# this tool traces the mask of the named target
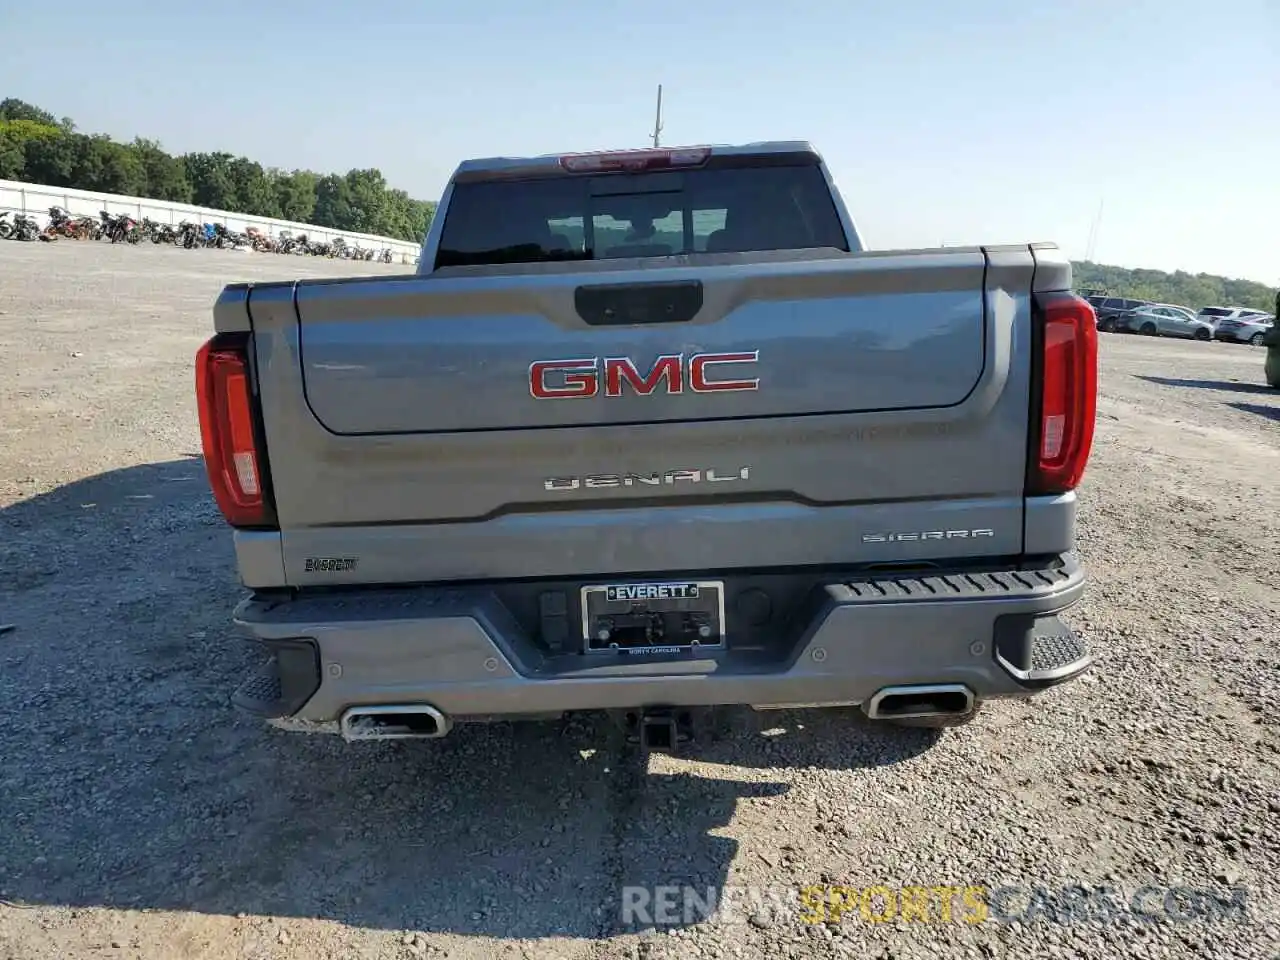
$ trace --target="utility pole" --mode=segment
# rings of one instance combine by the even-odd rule
[[[662,85],[659,84],[657,90],[657,105],[654,128],[651,138],[656,149],[659,146],[660,136],[663,128],[662,123]]]

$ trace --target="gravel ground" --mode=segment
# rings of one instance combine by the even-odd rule
[[[635,759],[597,717],[560,725],[465,728],[440,744],[361,744],[272,730],[233,713],[225,696],[256,656],[229,633],[228,612],[239,597],[228,537],[206,491],[193,406],[191,357],[210,327],[210,303],[223,282],[245,278],[395,271],[395,267],[174,249],[0,243],[0,561],[9,573],[0,587],[0,687],[5,721],[0,727],[0,958],[371,958],[982,957],[1274,957],[1280,954],[1280,901],[1267,887],[1280,857],[1280,735],[1277,730],[1280,503],[1280,395],[1261,386],[1261,352],[1245,347],[1104,336],[1099,436],[1083,495],[1080,544],[1094,581],[1074,617],[1101,660],[1091,676],[1032,702],[999,703],[973,726],[940,734],[872,729],[841,711],[730,716],[730,732],[687,757]],[[960,905],[946,921],[936,894],[927,919],[867,920],[856,890],[875,886],[899,888],[986,886],[987,920]],[[624,888],[674,884],[723,889],[720,915],[705,923],[681,911],[625,917]],[[1140,890],[1153,919],[1064,912],[1071,885],[1107,886],[1121,908]],[[841,922],[803,923],[803,905],[770,899],[815,883],[855,900]],[[1244,895],[1244,912],[1209,917],[1210,899],[1163,899],[1168,887]],[[1030,892],[1005,899],[998,886]]]

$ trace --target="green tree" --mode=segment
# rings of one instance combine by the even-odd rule
[[[410,230],[403,235],[405,239],[409,239],[419,242],[423,240],[434,218],[437,207],[436,202],[413,200],[411,206]]]
[[[283,219],[300,222],[313,222],[317,198],[317,184],[320,178],[318,174],[307,171],[296,170],[291,172],[273,171],[277,203]]]
[[[21,177],[25,167],[25,144],[21,141],[0,135],[0,180],[15,180]]]
[[[349,184],[345,178],[335,174],[330,174],[319,179],[316,186],[316,203],[312,221],[318,225],[343,230],[351,230],[353,219]]]
[[[140,159],[130,147],[117,143],[102,135],[87,136],[76,134],[70,138],[74,144],[74,161],[69,185],[84,189],[126,195],[138,195],[147,186],[145,169]]]
[[[1076,289],[1103,292],[1110,295],[1135,298],[1183,306],[1193,309],[1211,305],[1249,307],[1268,310],[1275,294],[1272,288],[1257,282],[1223,277],[1204,273],[1192,274],[1182,271],[1170,273],[1146,268],[1133,269],[1087,262],[1073,262],[1073,281]]]
[[[72,187],[80,185],[73,181],[72,172],[75,166],[77,145],[74,136],[60,135],[53,137],[27,140],[25,146],[25,166],[21,179],[31,182]]]
[[[389,209],[387,184],[381,171],[374,169],[352,169],[346,176],[348,206],[350,211],[348,225],[344,228],[357,232],[376,234],[388,233],[387,218]]]
[[[46,141],[58,138],[61,134],[57,127],[29,119],[0,120],[0,179],[21,179],[26,168],[26,157],[28,144],[37,141]]]
[[[220,151],[171,156],[158,142],[140,137],[125,145],[105,136],[79,134],[72,118],[56,119],[52,113],[15,98],[0,100],[0,178],[139,196],[178,202],[192,202],[208,207],[266,217],[276,217],[348,231],[391,236],[415,242],[422,241],[434,212],[435,204],[412,199],[406,192],[390,188],[377,168],[352,169],[345,174],[323,175],[307,170],[266,170],[254,160]]]
[[[252,215],[275,218],[279,216],[279,205],[274,183],[270,180],[261,165],[244,157],[237,157],[230,162],[228,172],[234,191],[235,198],[233,206],[229,208]]]
[[[413,200],[403,190],[388,190],[386,194],[386,202],[382,219],[376,232],[384,235],[397,236],[407,236],[412,235],[414,220]]]
[[[183,162],[164,151],[158,142],[136,137],[131,146],[145,173],[146,186],[142,192],[147,197],[174,202],[192,202],[193,191]]]
[[[28,120],[39,124],[56,127],[58,123],[57,119],[51,114],[41,109],[16,98],[6,98],[0,101],[0,120]]]
[[[188,180],[192,186],[194,203],[202,206],[226,210],[235,210],[237,206],[237,196],[231,169],[233,157],[225,152],[211,153],[194,153],[184,155],[183,160]]]

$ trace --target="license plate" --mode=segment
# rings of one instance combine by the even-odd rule
[[[724,643],[724,591],[722,581],[665,581],[661,582],[600,584],[583,587],[581,593],[582,626],[584,651],[626,654],[662,654],[689,650],[722,647]]]
[[[699,599],[699,583],[658,583],[656,584],[632,584],[610,585],[604,587],[606,602]]]

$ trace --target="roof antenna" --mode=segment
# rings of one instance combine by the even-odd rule
[[[659,146],[660,135],[663,129],[662,120],[662,85],[659,84],[657,90],[657,106],[655,119],[654,130],[651,137],[655,149]]]
[[[1100,199],[1096,215],[1091,224],[1085,255],[1086,262],[1093,262],[1094,254],[1098,239],[1098,235],[1104,209],[1105,197]]]

